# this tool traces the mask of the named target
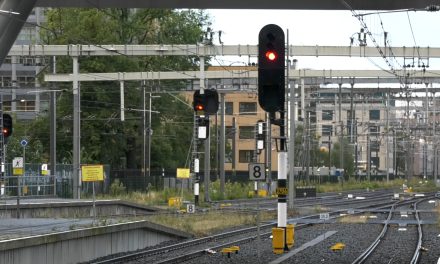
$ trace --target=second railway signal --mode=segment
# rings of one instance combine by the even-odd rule
[[[219,106],[219,100],[218,93],[216,90],[212,89],[204,89],[203,94],[198,90],[194,92],[193,101],[193,107],[194,111],[195,111],[201,115],[208,114],[216,114],[218,110]]]
[[[258,48],[258,100],[261,107],[267,112],[276,112],[284,109],[285,95],[285,38],[283,30],[277,25],[271,24],[265,26],[260,30]]]

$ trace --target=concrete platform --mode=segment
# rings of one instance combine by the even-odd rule
[[[145,221],[138,221],[127,223],[117,224],[99,227],[93,227],[76,230],[19,238],[0,241],[0,263],[5,264],[51,264],[76,263],[89,261],[106,256],[126,252],[134,251],[159,244],[167,241],[181,239],[190,237],[189,234]]]
[[[93,213],[92,208],[93,204],[93,200],[84,200],[50,198],[48,199],[21,199],[19,209],[17,206],[17,199],[4,199],[0,200],[0,219],[13,218],[77,218],[92,217]],[[150,206],[138,204],[120,200],[96,200],[95,204],[98,216],[147,215],[159,211],[159,209]]]
[[[190,234],[145,221],[128,221],[139,216],[152,214],[160,210],[155,208],[118,200],[96,200],[97,219],[93,220],[93,201],[89,200],[57,199],[21,199],[18,211],[16,200],[0,200],[0,263],[5,264],[72,263],[85,262],[109,255],[133,251],[160,244],[167,241],[188,238]],[[128,222],[120,223],[121,219]]]

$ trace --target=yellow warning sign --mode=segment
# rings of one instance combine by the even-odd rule
[[[47,164],[42,164],[41,167],[41,174],[44,176],[48,175],[49,173]]]
[[[84,165],[81,167],[82,181],[85,182],[98,181],[102,181],[104,180],[104,176],[103,165]]]
[[[13,168],[13,175],[16,176],[22,176],[23,174],[23,168]]]
[[[177,178],[188,179],[190,176],[190,170],[185,168],[177,168]]]

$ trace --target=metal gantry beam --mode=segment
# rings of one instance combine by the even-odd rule
[[[394,74],[380,70],[313,70],[301,69],[299,70],[289,70],[289,77],[291,80],[296,79],[321,78],[330,81],[335,78],[338,82],[346,78],[347,83],[354,80],[364,83],[365,79],[369,79],[371,83],[381,83],[390,82],[390,78],[395,83],[401,82],[396,78]],[[200,71],[177,71],[175,72],[129,72],[122,74],[118,72],[108,73],[82,73],[77,75],[78,81],[124,81],[147,80],[200,80]],[[230,79],[257,78],[258,71],[254,70],[232,70],[224,71],[206,71],[204,74],[206,79]],[[426,72],[420,71],[413,71],[410,75],[410,79],[421,79],[429,81],[429,79],[440,80],[440,70],[431,70]],[[45,74],[45,82],[72,82],[75,77],[71,74]],[[400,76],[405,76],[408,72],[400,70],[395,72]]]
[[[8,56],[116,56],[120,55],[129,56],[258,56],[258,45],[199,45],[189,44],[187,45],[13,45]],[[324,56],[347,57],[382,57],[376,47],[342,46],[301,46],[289,45],[289,54],[296,57],[305,56],[321,57]],[[392,50],[394,57],[411,58],[440,58],[440,48],[436,47],[379,47],[383,52]]]

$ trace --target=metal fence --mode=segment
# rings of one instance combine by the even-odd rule
[[[1,197],[4,198],[21,196],[25,197],[29,197],[54,196],[55,190],[55,175],[43,175],[41,169],[41,164],[25,164],[25,168],[18,171],[13,169],[12,164],[5,164],[5,170],[1,178]]]
[[[11,164],[6,164],[4,176],[0,177],[1,191],[1,198],[5,198],[16,197],[19,193],[23,197],[52,197],[73,198],[73,166],[70,164],[57,164],[56,173],[50,173],[50,175],[42,175],[41,170],[41,164],[25,164],[24,175],[18,176],[13,174],[13,169]],[[124,186],[127,192],[136,191],[162,190],[166,188],[185,189],[192,190],[193,186],[193,179],[176,179],[176,169],[166,169],[152,170],[149,177],[139,169],[123,169],[111,170],[110,165],[104,165],[104,181],[100,182],[95,182],[95,193],[109,193],[111,188],[111,184],[117,180]],[[309,175],[309,183],[314,184],[318,184],[328,182],[337,182],[343,180],[336,176],[320,175]],[[234,173],[230,172],[226,172],[226,181],[237,182],[249,182],[249,172],[238,171]],[[82,192],[85,195],[93,193],[91,182],[83,182],[81,186]],[[213,169],[210,174],[210,180],[214,181],[219,179],[219,172]],[[370,175],[370,180],[384,180],[386,175]],[[296,175],[294,180],[299,183],[307,181],[303,175]],[[204,181],[204,171],[199,172],[201,184]],[[357,180],[366,180],[366,175],[358,175]],[[272,179],[275,180],[277,173],[272,171]],[[390,174],[390,179],[397,178]],[[346,175],[344,180],[349,180]]]

